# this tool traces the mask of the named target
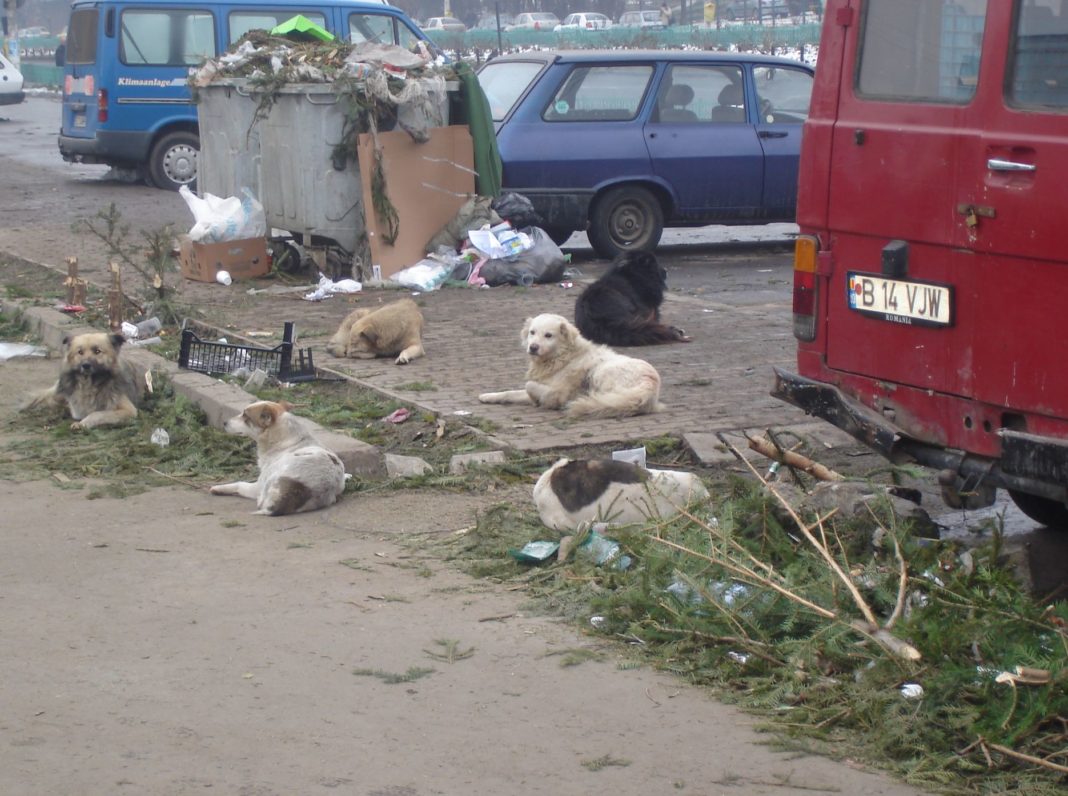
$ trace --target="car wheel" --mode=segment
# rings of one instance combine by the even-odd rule
[[[663,211],[655,196],[647,189],[636,186],[625,186],[609,190],[596,200],[592,209],[588,234],[592,247],[600,256],[611,259],[626,251],[653,251],[660,240],[663,230]]]
[[[556,227],[549,227],[547,228],[543,228],[546,233],[557,246],[561,246],[569,240],[573,233],[573,230]]]
[[[1031,519],[1043,525],[1048,527],[1068,530],[1068,506],[1058,501],[1014,490],[1008,490],[1011,499],[1022,512]]]
[[[154,185],[162,189],[176,191],[183,185],[187,185],[191,190],[195,190],[196,184],[199,147],[199,140],[195,134],[184,131],[176,131],[163,136],[152,149],[149,165],[149,174]]]

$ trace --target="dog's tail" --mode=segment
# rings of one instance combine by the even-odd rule
[[[18,411],[36,411],[46,407],[53,407],[62,405],[63,401],[58,392],[58,384],[47,389],[38,391],[31,395],[18,406]]]
[[[579,326],[582,335],[595,342],[618,347],[630,347],[666,344],[680,342],[689,342],[690,338],[686,334],[684,330],[661,323],[651,323],[638,319],[631,323],[620,321],[607,322],[602,318],[598,324],[588,323]]]
[[[576,398],[567,405],[567,415],[572,418],[624,417],[659,412],[666,408],[658,401],[660,382],[655,374],[641,377],[639,381],[622,389],[618,389],[608,393],[587,394]]]

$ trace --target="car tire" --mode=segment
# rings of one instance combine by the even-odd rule
[[[573,233],[573,230],[556,227],[545,227],[544,230],[549,237],[557,246],[561,246],[569,240]]]
[[[610,259],[628,251],[654,251],[663,233],[663,211],[658,200],[648,189],[637,186],[621,186],[607,191],[595,201],[591,212],[588,236],[592,247],[599,256]]]
[[[1047,527],[1068,530],[1068,506],[1058,501],[1009,489],[1008,493],[1015,504],[1029,518]]]
[[[183,131],[176,131],[164,135],[153,148],[149,159],[149,174],[153,184],[160,189],[176,191],[183,185],[189,186],[190,190],[196,191],[196,184],[199,148],[199,139],[194,133]]]

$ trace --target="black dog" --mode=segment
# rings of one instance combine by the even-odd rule
[[[651,253],[635,251],[619,255],[605,274],[586,288],[575,302],[575,324],[585,338],[612,346],[637,346],[691,341],[683,330],[660,322],[659,308],[663,300],[666,283],[666,272]]]

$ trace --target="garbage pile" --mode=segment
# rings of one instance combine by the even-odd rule
[[[447,104],[446,83],[457,79],[456,70],[439,56],[432,55],[424,42],[418,42],[416,53],[397,45],[366,42],[354,44],[334,39],[327,41],[316,39],[303,41],[284,36],[275,36],[261,29],[248,32],[232,49],[217,58],[208,60],[189,77],[192,92],[220,81],[244,79],[249,89],[262,96],[265,109],[269,109],[272,94],[288,84],[333,84],[338,95],[346,95],[359,107],[368,112],[365,131],[393,129],[395,123],[418,141],[428,140],[427,128],[447,124]]]

